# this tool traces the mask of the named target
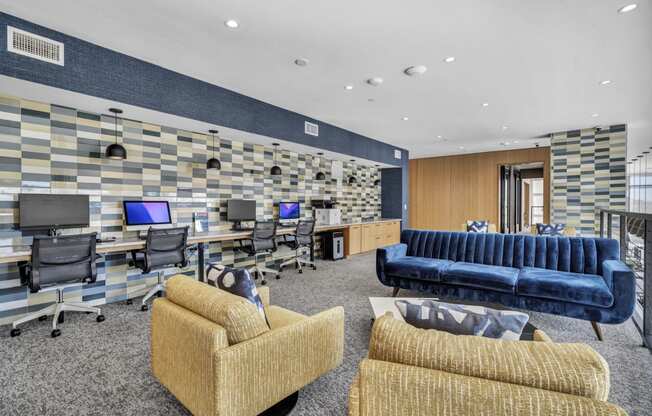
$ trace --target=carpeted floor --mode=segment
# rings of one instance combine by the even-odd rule
[[[50,325],[39,321],[23,326],[23,334],[17,338],[9,338],[9,327],[0,327],[0,415],[185,415],[189,414],[152,376],[149,369],[149,313],[138,312],[137,305],[114,304],[103,307],[107,320],[99,325],[92,316],[83,314],[67,314],[60,338],[50,339]],[[345,354],[343,365],[302,390],[299,403],[292,415],[345,415],[349,386],[360,360],[366,353],[371,325],[371,312],[367,296],[387,296],[391,291],[380,284],[375,275],[375,256],[368,254],[337,262],[318,262],[319,271],[300,274],[293,271],[285,272],[282,280],[269,282],[272,303],[307,314],[312,314],[332,306],[343,305],[346,313]],[[631,323],[614,327],[605,327],[605,343],[595,340],[590,323],[540,314],[531,314],[531,322],[558,341],[586,342],[600,352],[610,365],[612,380],[611,401],[625,408],[632,416],[652,415],[652,355],[640,345],[640,337]],[[401,296],[411,295],[402,291]]]

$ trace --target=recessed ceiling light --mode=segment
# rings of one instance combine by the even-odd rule
[[[600,82],[600,85],[605,86],[610,84],[613,82],[610,80],[604,80]]]
[[[514,140],[513,142],[514,144],[518,144],[520,142],[518,140]]]
[[[379,77],[374,77],[366,80],[367,84],[374,86],[378,86],[382,84],[384,82],[383,78]]]
[[[455,61],[456,59],[455,57],[451,56],[447,57],[444,60],[445,63],[451,63]]]
[[[593,117],[595,118],[599,116],[599,114],[597,113],[593,113],[592,116]]]
[[[437,139],[442,139],[442,136],[441,135],[437,135]]]
[[[488,104],[490,103],[486,102],[482,104],[483,107],[487,107],[490,105]]]
[[[404,73],[409,76],[416,76],[421,75],[427,71],[427,67],[423,65],[416,65],[418,66],[413,66],[409,67],[404,70]]]
[[[509,127],[506,125],[504,125],[501,127],[503,131],[508,129]]]
[[[347,85],[343,88],[345,88],[345,90],[352,90],[354,88],[353,85]]]
[[[224,22],[224,23],[228,28],[235,29],[239,27],[239,22],[233,19],[230,19]]]
[[[637,8],[637,4],[628,4],[618,9],[618,13],[626,13],[632,11]]]
[[[463,150],[466,148],[463,146],[459,146],[459,148],[458,146],[459,150]]]
[[[405,116],[403,117],[402,118],[403,121],[407,121],[410,119],[406,116]]]
[[[294,63],[298,66],[304,67],[308,65],[309,64],[309,60],[306,58],[297,58],[299,59],[295,59]]]

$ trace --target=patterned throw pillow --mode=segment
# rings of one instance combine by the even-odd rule
[[[262,300],[258,293],[254,282],[248,270],[242,268],[238,269],[234,268],[230,268],[220,264],[210,264],[207,271],[207,283],[220,289],[235,295],[240,296],[245,298],[255,305],[261,315],[269,325],[265,312]]]
[[[537,231],[537,235],[561,236],[565,235],[564,234],[565,228],[565,224],[550,224],[536,223]]]
[[[473,335],[506,340],[519,340],[522,332],[529,319],[527,314],[515,311],[500,311],[480,306],[451,304],[429,300],[425,300],[414,303],[399,299],[395,304],[406,322],[418,328],[440,330],[459,335]]]
[[[486,233],[488,232],[488,221],[481,220],[479,221],[467,221],[467,232]]]

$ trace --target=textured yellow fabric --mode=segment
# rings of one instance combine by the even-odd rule
[[[213,356],[215,351],[228,347],[226,330],[217,324],[175,304],[164,298],[160,298],[153,301],[151,325],[151,365],[154,376],[187,408],[196,416],[213,415],[214,385]]]
[[[539,330],[535,330],[533,334],[533,340],[539,342],[548,342],[552,343],[553,342],[551,338],[543,331]]]
[[[360,386],[359,388],[360,380],[359,371],[355,377],[350,387],[349,393],[348,404],[348,416],[360,416],[360,402],[359,398]]]
[[[260,286],[256,288],[263,304],[265,308],[266,307],[270,305],[270,296],[269,287],[265,286]]]
[[[178,275],[169,279],[166,284],[166,296],[171,302],[190,310],[203,317],[225,328],[230,344],[235,344],[255,337],[270,330],[265,320],[258,311],[254,304],[243,298],[198,281],[183,275]]]
[[[216,352],[214,358],[214,367],[217,375],[214,401],[217,407],[215,415],[254,415],[258,414],[340,364],[343,356],[344,312],[342,307],[337,307],[268,332],[260,336]]]
[[[364,416],[417,416],[421,415],[436,416],[519,416],[523,415],[542,416],[626,416],[625,412],[616,406],[597,400],[508,383],[487,380],[423,368],[367,359],[361,363],[359,375],[359,409],[351,411],[351,406],[355,406],[355,401],[350,401],[349,415]]]
[[[603,401],[607,399],[609,391],[609,369],[604,359],[589,346],[581,344],[560,344],[541,342],[505,341],[473,336],[458,336],[439,331],[419,329],[393,318],[386,314],[375,321],[370,341],[369,358],[372,359],[444,371],[457,374],[499,381],[592,398]]]
[[[270,325],[271,329],[276,329],[280,328],[284,326],[290,325],[299,321],[307,318],[308,317],[299,313],[288,310],[278,306],[270,306],[266,308],[266,313],[268,321]]]

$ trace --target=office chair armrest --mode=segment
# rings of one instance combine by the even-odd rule
[[[22,262],[18,262],[18,266],[21,285],[27,285],[28,283],[29,276],[31,272],[32,266],[31,262],[24,261]]]
[[[214,395],[216,408],[214,414],[245,415],[259,414],[270,406],[305,386],[317,378],[341,364],[343,355],[344,311],[342,307],[336,307],[268,332],[254,338],[215,352],[213,368],[217,369]]]

